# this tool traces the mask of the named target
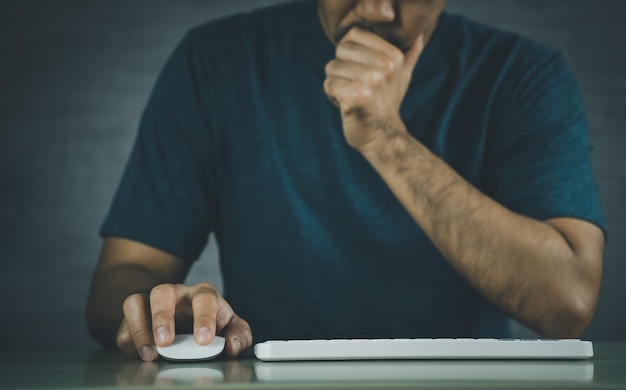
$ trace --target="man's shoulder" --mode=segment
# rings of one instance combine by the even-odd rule
[[[501,61],[514,65],[524,66],[534,62],[548,60],[558,54],[558,50],[547,45],[516,32],[489,25],[458,14],[450,13],[444,13],[441,18],[445,21],[445,25],[449,39],[455,41],[454,47],[456,48],[453,55],[469,63],[482,60]]]

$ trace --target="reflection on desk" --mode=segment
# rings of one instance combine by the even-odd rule
[[[435,388],[439,389],[480,388],[560,388],[565,389],[626,388],[626,343],[596,343],[596,355],[590,360],[576,361],[389,361],[289,362],[262,362],[251,357],[235,360],[222,358],[205,362],[179,363],[163,361],[144,363],[113,350],[81,351],[47,351],[34,353],[26,351],[0,351],[0,389],[20,389],[51,388],[55,389],[150,388],[154,387],[179,388],[245,389],[264,388],[302,389],[355,388]]]
[[[590,362],[574,361],[538,361],[534,362],[522,361],[448,361],[444,362],[404,361],[373,361],[365,362],[289,362],[273,363],[261,362],[255,364],[255,374],[260,381],[356,381],[360,380],[371,381],[556,381],[572,381],[576,382],[593,380],[594,365]]]
[[[254,372],[257,381],[270,382],[377,381],[387,382],[392,381],[513,381],[519,382],[542,381],[581,382],[593,380],[594,364],[589,362],[575,361],[552,361],[538,362],[516,361],[461,361],[439,362],[409,361],[392,361],[327,362],[253,362]],[[248,362],[231,361],[222,363],[202,363],[168,364],[144,363],[134,370],[123,370],[117,375],[118,385],[154,384],[158,386],[190,385],[197,386],[210,386],[220,382],[249,382],[253,377]]]
[[[187,386],[196,387],[210,387],[221,383],[280,382],[298,383],[347,382],[379,382],[383,384],[412,381],[416,383],[449,382],[487,382],[500,381],[520,383],[541,382],[591,382],[594,377],[594,364],[588,361],[435,361],[354,361],[332,362],[263,362],[252,360],[216,362],[172,363],[163,362],[155,363],[130,362],[116,374],[116,384],[120,386],[143,385],[155,385],[159,387]]]
[[[161,365],[153,383],[158,386],[187,385],[191,385],[199,387],[207,387],[222,382],[240,382],[247,383],[252,381],[253,377],[253,372],[249,364],[246,364],[239,361],[229,361],[221,363],[193,363]]]
[[[254,381],[254,372],[253,362],[248,360],[223,360],[208,362],[193,362],[179,363],[163,361],[145,363],[137,361],[130,361],[123,365],[115,375],[115,383],[107,383],[107,386],[116,385],[122,387],[154,385],[158,387],[176,387],[180,386],[199,387],[210,387],[222,383],[250,383]]]
[[[218,369],[206,367],[195,367],[173,367],[160,369],[156,376],[154,384],[160,387],[177,385],[179,384],[192,385],[200,387],[204,386],[207,387],[219,382],[223,382],[225,377],[223,372]]]

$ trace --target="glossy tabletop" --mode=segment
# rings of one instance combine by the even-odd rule
[[[595,357],[589,360],[565,361],[497,361],[489,360],[467,361],[383,361],[321,362],[262,362],[250,357],[235,360],[217,359],[208,362],[176,363],[161,361],[146,363],[134,360],[117,351],[107,350],[81,351],[0,351],[0,389],[23,389],[46,388],[68,389],[145,388],[168,388],[283,389],[348,388],[362,389],[419,388],[454,389],[465,388],[551,388],[576,389],[617,388],[626,389],[626,343],[594,343]]]

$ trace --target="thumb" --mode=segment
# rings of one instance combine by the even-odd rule
[[[412,73],[414,68],[415,67],[420,56],[424,48],[424,34],[420,34],[415,40],[412,45],[409,49],[405,54],[404,63],[405,70],[410,73]]]

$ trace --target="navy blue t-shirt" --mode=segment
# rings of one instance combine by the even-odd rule
[[[100,235],[122,237],[150,245],[188,261],[197,259],[212,232],[219,246],[225,297],[237,313],[251,324],[255,339],[429,337],[506,337],[509,333],[507,315],[488,303],[455,272],[366,160],[346,143],[338,109],[324,96],[324,65],[334,57],[334,47],[323,32],[313,1],[289,3],[197,26],[187,34],[167,62],[150,97],[128,165]],[[438,26],[419,61],[400,112],[410,133],[483,193],[515,212],[540,220],[557,217],[575,217],[605,227],[591,170],[587,127],[580,93],[562,55],[539,44],[444,12]]]

